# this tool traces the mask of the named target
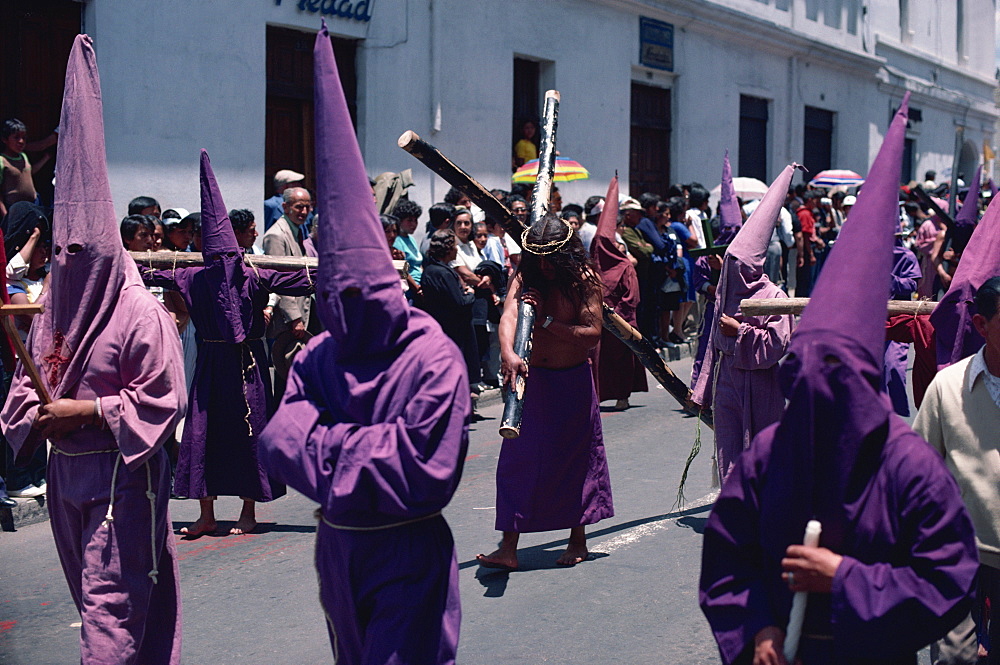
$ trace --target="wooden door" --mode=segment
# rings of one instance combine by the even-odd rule
[[[637,83],[633,83],[631,97],[630,164],[630,193],[634,198],[645,192],[650,192],[663,195],[669,187],[670,168],[671,90]]]

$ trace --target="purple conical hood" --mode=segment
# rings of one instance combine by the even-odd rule
[[[720,219],[720,232],[715,241],[715,245],[724,245],[730,242],[741,228],[743,221],[733,184],[731,166],[727,149],[724,158],[721,183],[719,215]]]
[[[54,399],[70,393],[81,377],[93,347],[93,342],[112,318],[120,293],[125,288],[141,285],[138,270],[123,248],[110,191],[106,162],[100,81],[92,41],[88,35],[78,35],[73,44],[67,66],[57,156],[53,222],[53,251],[51,281],[45,312],[37,317],[33,326],[31,343],[32,355],[47,379]]]
[[[216,179],[207,152],[202,148],[200,155],[201,232],[202,236],[202,252],[206,260],[217,255],[230,253],[237,255],[241,253]]]
[[[213,299],[213,313],[221,340],[230,343],[244,342],[253,322],[253,304],[247,286],[247,270],[229,218],[228,213],[206,151],[201,149],[200,160],[201,213],[201,224],[205,265],[204,277],[210,285],[208,291]]]
[[[786,491],[790,500],[805,508],[797,519],[817,518],[823,525],[823,541],[835,544],[848,542],[853,532],[844,507],[858,500],[858,476],[876,462],[890,427],[908,427],[893,413],[883,386],[884,329],[893,258],[894,235],[898,227],[898,191],[908,107],[908,92],[894,117],[857,202],[826,261],[797,329],[793,332],[788,355],[778,372],[788,403],[774,434],[772,459],[782,459],[790,485]]]
[[[792,164],[787,166],[772,183],[767,192],[730,244],[726,253],[727,257],[732,257],[745,266],[744,273],[749,269],[755,276],[762,273],[767,250],[781,209],[784,204],[794,171],[797,165]]]
[[[977,312],[974,300],[975,294],[985,281],[1000,274],[1000,204],[995,196],[972,234],[963,254],[948,290],[931,315],[931,321],[935,330],[938,369],[942,369],[978,351],[985,341],[972,325],[972,316]]]
[[[898,195],[909,98],[908,92],[895,115],[855,205],[824,265],[823,271],[813,289],[813,296],[802,317],[791,343],[790,351],[795,353],[796,339],[815,332],[831,333],[856,342],[877,369],[882,367],[884,356],[885,322],[895,236],[898,226]]]
[[[340,80],[325,20],[316,38],[314,50],[315,140],[319,225],[317,246],[319,257],[317,303],[321,320],[338,346],[337,356],[341,358],[356,358],[390,351],[407,324],[408,310],[374,201]]]
[[[963,253],[974,231],[979,217],[978,204],[981,182],[982,165],[980,165],[977,169],[972,183],[963,202],[963,207],[955,216],[955,226],[948,231],[951,238],[951,246],[957,253]]]

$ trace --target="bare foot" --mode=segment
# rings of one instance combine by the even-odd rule
[[[516,570],[518,566],[516,551],[512,552],[506,551],[502,548],[495,551],[489,555],[479,554],[476,557],[477,562],[484,567],[511,570]]]
[[[233,535],[239,535],[252,533],[255,529],[257,525],[255,519],[243,516],[242,515],[233,528],[231,528],[229,533]]]
[[[187,527],[181,527],[180,533],[190,539],[196,538],[206,534],[211,534],[217,529],[217,523],[213,520],[208,520],[204,518],[199,518],[196,522]]]
[[[557,565],[571,567],[586,560],[589,555],[589,551],[585,545],[576,545],[571,543],[563,553],[556,561]]]

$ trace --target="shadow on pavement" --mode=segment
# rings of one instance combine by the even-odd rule
[[[689,516],[678,519],[676,522],[679,526],[690,529],[699,534],[704,534],[704,530],[708,518],[702,517],[694,517]]]

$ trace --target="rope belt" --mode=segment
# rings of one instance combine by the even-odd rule
[[[117,453],[113,470],[108,510],[100,526],[107,528],[114,521],[113,510],[118,473],[123,457],[118,449],[106,449],[73,453],[64,451],[53,445],[52,453],[69,457],[79,457],[88,455],[99,454]],[[147,487],[146,496],[150,503],[151,531],[151,554],[153,566],[148,575],[152,580],[154,584],[158,583],[158,559],[156,547],[156,496],[152,486],[151,469],[148,460],[144,465],[147,477]]]
[[[245,340],[235,343],[219,340],[203,339],[202,343],[223,344],[241,347],[241,359],[243,366],[242,370],[243,378],[243,393],[246,410],[244,417],[244,421],[246,422],[249,436],[254,436],[253,428],[250,422],[251,408],[249,404],[248,391],[247,385],[253,381],[253,372],[257,367],[257,363],[249,344],[250,341],[258,341],[256,340]]]
[[[368,527],[341,525],[335,524],[326,519],[322,514],[320,509],[317,509],[314,514],[318,519],[328,526],[336,530],[363,532],[380,531],[399,527],[427,520],[441,515],[441,511],[437,511],[433,513],[408,520],[398,522],[389,524]]]

